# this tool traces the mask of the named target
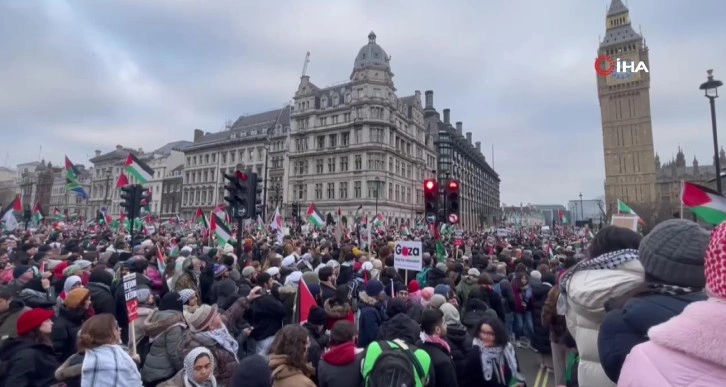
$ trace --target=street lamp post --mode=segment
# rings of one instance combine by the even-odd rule
[[[581,192],[579,193],[580,203],[581,211],[580,216],[580,220],[583,221],[584,221],[584,213],[583,200],[583,196]]]
[[[106,210],[110,212],[110,206],[108,203],[108,199],[110,188],[110,183],[112,171],[111,167],[110,167],[105,170],[106,180],[106,184],[104,198],[104,206],[106,206]]]
[[[709,99],[711,118],[713,139],[714,151],[714,163],[716,170],[716,175],[717,189],[720,195],[722,193],[721,172],[719,155],[718,150],[718,145],[717,128],[715,108],[715,99],[718,98],[718,88],[724,84],[720,81],[714,79],[713,70],[709,69],[707,72],[707,81],[701,84],[699,88],[700,90],[704,90],[705,97]]]

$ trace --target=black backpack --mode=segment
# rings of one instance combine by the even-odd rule
[[[425,371],[414,354],[416,347],[408,346],[397,341],[397,347],[392,347],[389,342],[384,340],[375,342],[381,347],[381,353],[373,360],[374,362],[372,369],[365,377],[364,383],[365,387],[417,387],[417,375],[423,386],[427,383]]]

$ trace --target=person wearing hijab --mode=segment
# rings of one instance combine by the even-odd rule
[[[196,347],[189,352],[184,358],[184,368],[181,370],[171,379],[158,385],[158,387],[217,387],[217,382],[214,375],[215,365],[215,360],[210,350],[204,347]]]

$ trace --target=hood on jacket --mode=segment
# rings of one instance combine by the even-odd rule
[[[281,286],[277,289],[281,297],[292,295],[297,295],[298,285],[289,284],[287,285]]]
[[[154,338],[173,326],[176,325],[182,326],[183,329],[186,329],[186,322],[183,316],[182,312],[171,310],[159,311],[156,308],[147,318],[144,322],[143,330],[150,338]]]
[[[462,324],[457,324],[455,325],[448,325],[447,328],[446,338],[452,343],[456,344],[458,346],[463,346],[467,339],[467,328]]]
[[[410,345],[414,345],[420,338],[420,325],[406,314],[398,314],[386,321],[381,326],[379,332],[379,338],[383,340],[389,340],[400,339]]]
[[[61,316],[74,324],[81,325],[84,319],[87,315],[87,310],[83,308],[79,308],[71,309],[65,306],[66,305],[61,305],[58,310],[58,316]]]
[[[722,367],[726,367],[726,352],[722,349],[726,347],[726,337],[715,332],[721,332],[723,323],[726,319],[726,305],[717,300],[711,299],[705,301],[694,302],[687,306],[680,315],[674,317],[662,324],[653,327],[647,332],[651,341],[665,347],[705,361],[717,364]]]
[[[363,349],[358,349],[354,343],[350,342],[331,347],[329,351],[322,355],[322,359],[332,366],[345,366],[353,363],[356,359],[357,355],[363,351]]]
[[[685,307],[693,302],[706,300],[707,296],[702,292],[678,296],[674,296],[662,294],[652,294],[645,296],[632,298],[625,304],[622,314],[623,320],[639,332],[647,332],[648,329],[663,322],[668,320],[672,317],[681,314]]]
[[[55,372],[54,377],[59,381],[64,381],[70,379],[76,378],[80,378],[82,373],[83,357],[77,354],[70,357],[62,364],[59,367]]]
[[[330,299],[326,299],[324,303],[324,309],[327,315],[331,318],[345,318],[351,313],[352,309],[351,305],[347,303],[342,304],[330,305]]]
[[[364,304],[360,306],[366,305],[375,307],[380,306],[381,302],[378,299],[371,297],[364,292],[366,291],[362,291],[359,295],[359,299],[362,304]]]

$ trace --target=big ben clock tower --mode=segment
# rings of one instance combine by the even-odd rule
[[[645,70],[625,72],[613,72],[606,76],[596,75],[601,114],[605,169],[605,192],[608,214],[616,212],[618,198],[628,204],[648,223],[654,212],[656,199],[656,184],[655,160],[649,96],[650,82],[650,73]],[[642,60],[650,70],[648,49],[641,35],[632,28],[628,9],[621,0],[612,0],[606,16],[606,35],[599,45],[598,57],[605,55],[616,61],[638,63]],[[598,62],[607,66],[607,60]]]

